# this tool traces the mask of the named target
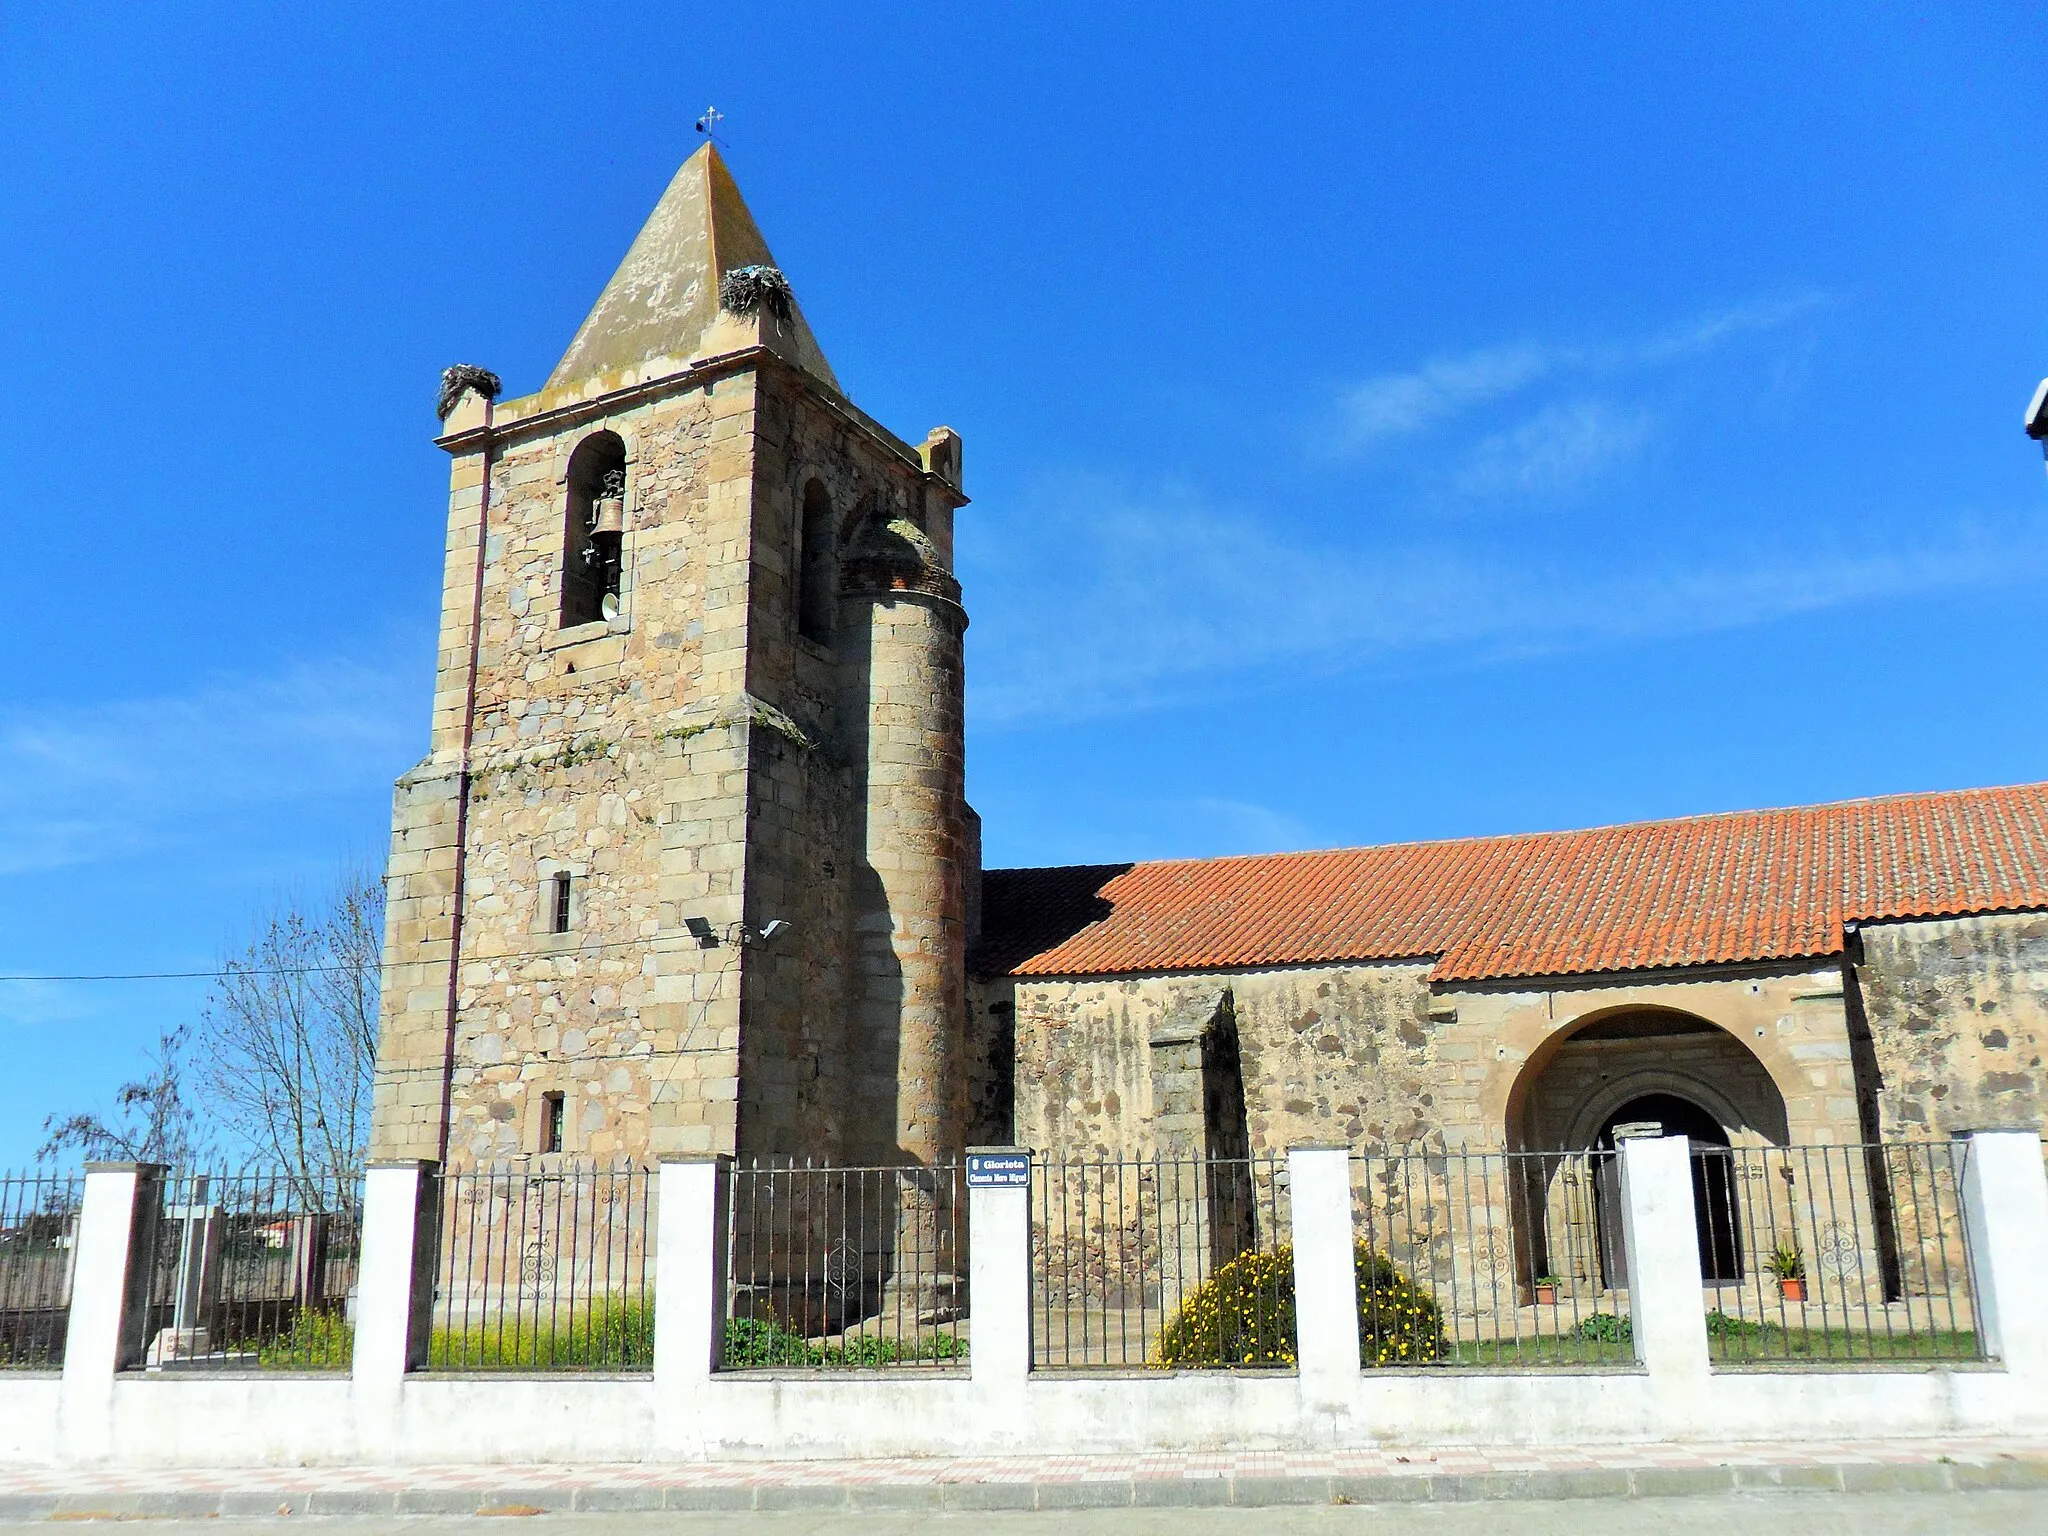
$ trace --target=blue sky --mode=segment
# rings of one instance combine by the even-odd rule
[[[2041,634],[2048,628],[2048,478],[2018,419],[2048,360],[2048,14],[2036,6],[1778,6],[1102,7],[999,19],[890,7],[5,8],[0,14],[0,448],[9,581],[0,629],[0,972],[204,969],[281,887],[322,885],[342,859],[381,857],[390,781],[423,751],[446,483],[430,405],[439,368],[474,360],[523,393],[542,380],[716,102],[739,180],[852,397],[908,438],[946,421],[968,444],[960,561],[970,609],[970,781],[994,864],[1207,854],[1522,830],[2048,776]],[[197,984],[0,984],[0,1168],[26,1159],[44,1113],[101,1103],[158,1029],[199,1006]]]

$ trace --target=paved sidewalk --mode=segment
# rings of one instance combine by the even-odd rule
[[[650,1512],[542,1514],[533,1525],[569,1536],[959,1536],[1244,1536],[1254,1523],[1259,1536],[1555,1536],[1738,1536],[1759,1529],[1796,1531],[1799,1536],[2038,1536],[2048,1528],[2048,1492],[1989,1491],[1958,1494],[1726,1493],[1683,1497],[1598,1500],[1330,1505],[1262,1508],[1118,1508],[1040,1512],[871,1511],[703,1513]],[[481,1522],[473,1515],[444,1515],[305,1518],[275,1515],[244,1520],[149,1520],[151,1536],[217,1536],[221,1530],[278,1536],[311,1528],[327,1536],[478,1536],[507,1529],[503,1521]],[[48,1523],[0,1521],[0,1536],[48,1535]]]
[[[112,1470],[0,1470],[0,1520],[34,1520],[57,1516],[159,1517],[368,1516],[589,1511],[950,1511],[1234,1507],[1670,1497],[1738,1492],[1965,1493],[1977,1490],[2048,1490],[2048,1440],[1957,1439],[1800,1445],[1638,1445],[1529,1450],[1368,1451],[862,1461],[761,1461],[693,1465],[513,1466]]]

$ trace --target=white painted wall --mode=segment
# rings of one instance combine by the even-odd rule
[[[1319,1356],[1307,1374],[1209,1372],[1055,1376],[1018,1372],[1027,1242],[1017,1191],[971,1200],[974,1336],[986,1351],[972,1372],[768,1376],[698,1372],[713,1343],[706,1284],[719,1275],[715,1177],[664,1170],[660,1270],[663,1294],[692,1296],[679,1332],[661,1334],[654,1377],[402,1376],[365,1394],[367,1372],[390,1376],[388,1338],[357,1377],[96,1372],[101,1396],[73,1395],[71,1380],[16,1372],[0,1377],[0,1459],[11,1465],[300,1465],[367,1461],[512,1463],[1278,1448],[1555,1444],[1660,1440],[1785,1440],[2048,1432],[2048,1367],[2007,1321],[2008,1360],[1990,1367],[1899,1370],[1708,1372],[1690,1340],[1701,1309],[1699,1285],[1640,1283],[1632,1312],[1648,1358],[1639,1371],[1344,1370],[1328,1334],[1340,1280],[1348,1286],[1351,1252],[1329,1215],[1296,1233],[1303,1293],[1311,1298],[1303,1349]],[[2030,1160],[1994,1153],[1965,1182],[1977,1263],[1993,1278],[2001,1319],[2048,1316],[2048,1263],[2033,1263],[2048,1197],[2037,1144]],[[1651,1144],[1630,1154],[1628,1200],[1639,1238],[1658,1226],[1695,1267],[1685,1154]],[[381,1226],[382,1242],[365,1241],[364,1288],[392,1285],[399,1233]],[[1311,1156],[1292,1175],[1296,1215],[1326,1206],[1325,1168]],[[104,1401],[104,1418],[55,1433],[60,1399],[68,1411]]]

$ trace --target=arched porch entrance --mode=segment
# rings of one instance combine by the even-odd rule
[[[1733,1146],[1784,1144],[1789,1136],[1785,1101],[1765,1067],[1734,1035],[1703,1018],[1674,1009],[1635,1007],[1600,1014],[1558,1034],[1530,1059],[1509,1097],[1507,1130],[1510,1149],[1542,1155],[1519,1159],[1523,1183],[1519,1202],[1528,1219],[1515,1237],[1525,1277],[1553,1276],[1573,1288],[1601,1290],[1627,1286],[1616,1134],[1632,1125],[1655,1124],[1663,1134],[1686,1134],[1695,1146],[1693,1177],[1702,1273],[1708,1284],[1737,1282],[1744,1277],[1746,1252]]]

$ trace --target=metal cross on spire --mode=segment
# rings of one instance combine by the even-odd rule
[[[695,124],[696,131],[708,139],[725,147],[731,147],[718,135],[717,128],[726,116],[713,106],[707,108]]]

